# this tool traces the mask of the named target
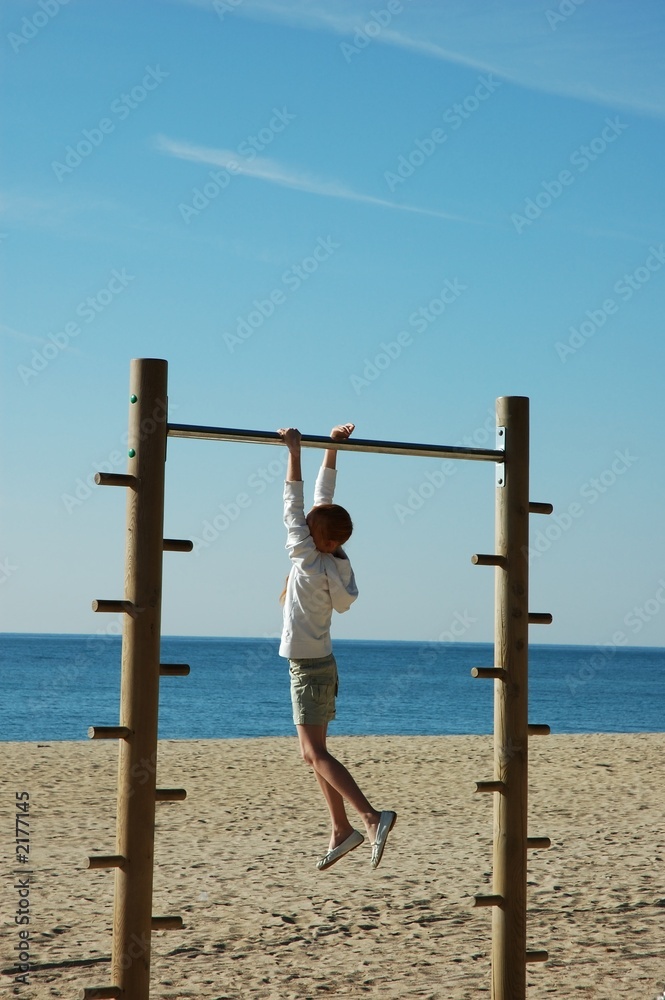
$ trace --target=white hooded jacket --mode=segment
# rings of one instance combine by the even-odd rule
[[[348,559],[321,552],[316,548],[305,519],[303,483],[286,481],[284,487],[284,522],[287,529],[287,547],[292,563],[285,594],[283,628],[279,654],[290,659],[310,658],[328,656],[332,650],[330,627],[333,609],[340,613],[347,611],[358,595],[354,574]],[[314,506],[333,501],[337,470],[321,468],[315,484]]]

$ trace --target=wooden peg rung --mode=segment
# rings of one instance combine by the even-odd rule
[[[79,1000],[114,1000],[121,997],[123,992],[118,986],[108,986],[106,987],[87,987],[80,990],[78,994]]]
[[[475,565],[486,566],[497,566],[504,567],[507,565],[507,561],[504,556],[495,554],[473,554],[470,561]]]
[[[548,952],[543,950],[526,951],[526,962],[529,963],[544,962],[548,961]]]
[[[137,477],[131,475],[97,472],[94,477],[94,480],[97,485],[108,486],[121,486],[135,488],[139,485],[139,481]]]
[[[187,676],[190,672],[190,666],[187,664],[160,664],[160,668],[159,670],[160,676]]]
[[[139,610],[132,602],[123,600],[102,600],[92,600],[92,609],[94,612],[113,613],[126,613],[134,617]]]
[[[180,801],[185,800],[187,796],[186,789],[178,788],[166,789],[168,788],[155,789],[155,801],[157,802]]]
[[[171,539],[164,538],[163,541],[163,551],[190,552],[193,550],[193,543],[191,540]]]
[[[90,726],[87,731],[87,734],[90,739],[125,739],[131,736],[132,732],[128,727],[118,726]]]
[[[529,513],[534,513],[550,515],[553,511],[553,506],[551,503],[535,502],[529,502]]]
[[[487,895],[474,895],[474,907],[479,907],[502,906],[504,902],[504,898],[500,895],[496,894],[491,894]]]
[[[529,624],[551,624],[553,619],[552,614],[548,613],[528,613],[528,620]]]
[[[501,792],[502,794],[506,789],[505,782],[493,780],[495,781],[481,781],[475,783],[475,791],[483,793]]]
[[[497,667],[475,667],[471,669],[471,675],[475,678],[492,678],[506,680],[507,678],[507,673],[503,668]]]
[[[527,849],[549,849],[551,846],[551,841],[549,837],[527,837]]]
[[[528,730],[528,735],[550,735],[551,730],[549,725],[545,724],[529,724],[527,728]]]
[[[89,856],[85,861],[85,867],[88,869],[104,869],[123,868],[127,862],[126,858],[120,855],[111,855],[107,856]]]
[[[183,927],[183,921],[181,916],[151,916],[151,926],[152,930],[157,930],[180,929]]]

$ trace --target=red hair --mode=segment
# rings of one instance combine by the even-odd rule
[[[330,503],[318,505],[312,508],[307,516],[308,524],[312,518],[326,540],[332,542],[336,542],[341,545],[345,543],[351,535],[353,530],[353,522],[347,510],[339,505]]]

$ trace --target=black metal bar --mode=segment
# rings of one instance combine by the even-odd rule
[[[324,436],[302,434],[301,440],[302,446],[323,449],[381,453],[427,457],[476,460],[481,461],[504,462],[505,455],[502,450],[486,449],[439,445],[429,445],[355,438],[343,441],[336,441]],[[169,437],[179,438],[215,440],[276,445],[284,445],[278,433],[240,429],[169,423],[167,432]]]

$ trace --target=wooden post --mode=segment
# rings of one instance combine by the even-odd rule
[[[504,477],[497,477],[496,499],[495,550],[506,562],[495,569],[495,666],[505,671],[506,678],[494,680],[494,776],[506,786],[494,799],[493,894],[502,899],[502,905],[494,907],[492,913],[492,1000],[526,1000],[526,881],[528,741],[528,561],[524,554],[528,548],[529,502],[529,400],[525,397],[500,397],[496,403],[497,427],[506,429],[499,439],[504,441],[505,461]]]
[[[122,650],[120,722],[132,734],[119,742],[116,854],[127,860],[124,866],[116,869],[112,961],[112,983],[121,989],[123,1000],[147,1000],[149,992],[158,710],[165,462],[167,431],[167,361],[154,359],[133,359],[130,366],[129,449],[128,473],[138,484],[127,491],[127,531],[125,569],[125,598],[136,610],[125,617]]]

